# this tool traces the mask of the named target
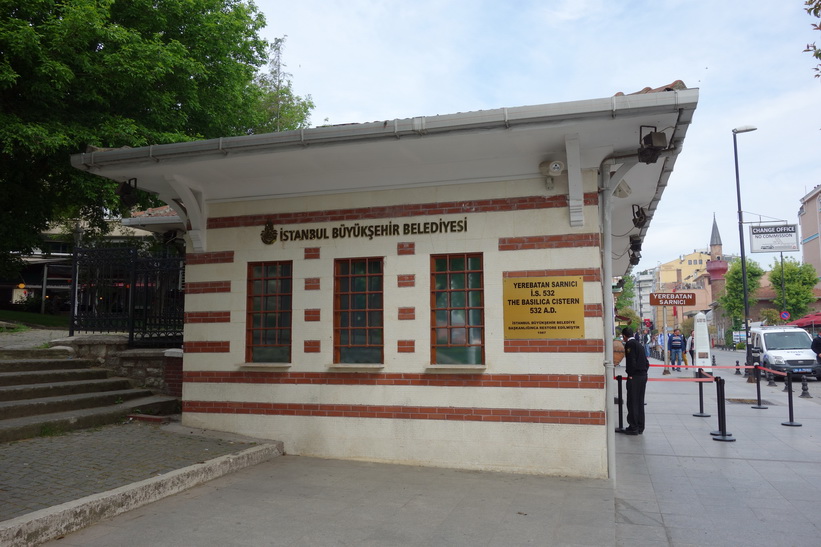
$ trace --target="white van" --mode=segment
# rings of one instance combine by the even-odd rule
[[[797,377],[803,375],[812,376],[821,381],[821,367],[811,349],[812,337],[807,331],[798,327],[786,326],[764,326],[752,328],[750,332],[751,340],[751,350],[754,360],[758,361],[763,367],[782,372],[791,372]],[[757,354],[760,358],[754,359]]]

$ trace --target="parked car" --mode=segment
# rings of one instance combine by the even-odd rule
[[[772,326],[770,327],[756,327],[751,330],[751,353],[763,367],[782,372],[791,372],[797,378],[802,375],[813,376],[821,382],[821,366],[811,348],[812,338],[810,334],[802,328],[790,326]]]

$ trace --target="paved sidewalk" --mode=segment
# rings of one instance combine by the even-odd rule
[[[168,472],[253,447],[254,443],[233,441],[174,432],[165,427],[138,422],[108,426],[49,437],[40,437],[8,443],[0,443],[0,506],[0,522],[16,517],[164,474]]]
[[[647,428],[643,436],[616,436],[617,470],[615,481],[531,476],[282,456],[245,468],[47,543],[54,546],[259,545],[315,546],[336,545],[408,546],[621,545],[746,545],[751,546],[818,545],[821,532],[818,516],[821,500],[821,382],[808,382],[812,399],[798,398],[801,386],[796,382],[794,418],[802,427],[782,426],[789,419],[783,383],[761,389],[768,410],[751,409],[756,387],[726,368],[715,372],[726,380],[727,428],[736,442],[716,442],[710,433],[717,429],[715,383],[704,383],[704,408],[709,418],[693,417],[699,409],[697,384],[681,380],[692,378],[692,370],[663,376],[661,368],[653,368],[647,391]],[[718,364],[733,365],[742,352],[716,352]]]
[[[39,329],[33,328],[18,332],[10,332],[0,331],[0,349],[24,349],[40,347],[54,340],[68,337],[68,329]]]

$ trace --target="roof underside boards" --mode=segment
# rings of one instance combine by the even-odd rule
[[[632,225],[632,204],[639,204],[652,216],[669,177],[698,100],[698,89],[686,89],[590,100],[347,125],[144,147],[108,150],[72,155],[73,166],[119,182],[135,178],[140,189],[159,194],[167,202],[182,200],[187,210],[216,202],[434,186],[444,184],[464,184],[539,177],[539,164],[545,160],[566,159],[566,137],[579,136],[582,169],[598,169],[606,157],[635,154],[648,126],[666,132],[671,151],[654,164],[638,164],[625,176],[633,192],[625,199],[613,198],[613,234],[639,233]],[[614,273],[626,272],[628,236],[613,239]],[[195,195],[200,204],[190,203]]]

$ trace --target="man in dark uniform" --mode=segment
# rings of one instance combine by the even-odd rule
[[[811,349],[816,355],[816,360],[821,364],[821,332],[816,334],[816,335],[811,344]]]
[[[628,427],[622,432],[628,435],[638,435],[643,433],[645,427],[644,406],[645,393],[649,363],[644,350],[639,341],[633,337],[633,330],[626,326],[621,333],[624,342],[625,354],[625,371],[628,377],[626,383],[627,395],[626,399],[627,405],[627,419]]]

